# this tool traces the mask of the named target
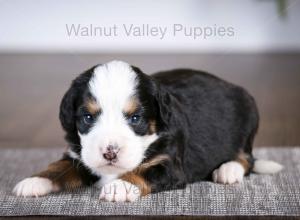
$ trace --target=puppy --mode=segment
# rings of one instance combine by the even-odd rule
[[[95,185],[101,188],[100,199],[108,201],[133,201],[141,196],[166,190],[184,188],[186,184],[211,179],[215,182],[225,184],[230,184],[242,182],[244,176],[253,171],[260,173],[273,173],[281,170],[281,165],[271,161],[255,160],[252,155],[252,147],[254,138],[258,128],[259,117],[255,101],[243,88],[233,85],[205,72],[186,69],[180,69],[158,73],[150,76],[145,74],[139,69],[121,61],[113,61],[106,64],[95,66],[83,73],[74,80],[62,100],[59,115],[62,126],[66,133],[66,139],[69,144],[68,150],[59,161],[53,163],[45,170],[21,181],[15,187],[13,191],[17,196],[41,196],[64,189],[72,189],[85,185]]]

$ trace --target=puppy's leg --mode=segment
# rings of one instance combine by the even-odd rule
[[[138,173],[134,171],[133,172],[129,172],[121,176],[120,178],[106,184],[101,188],[100,199],[108,201],[122,202],[129,201],[127,202],[132,202],[139,198],[140,196],[144,196],[150,193],[151,192],[151,188],[149,183]]]
[[[113,201],[122,202],[127,201],[131,202],[135,200],[152,192],[156,192],[160,189],[167,190],[176,185],[175,182],[180,181],[174,176],[172,176],[170,161],[168,155],[159,155],[142,164],[134,170],[125,174],[121,176],[117,179],[102,186],[100,195],[100,199],[108,201]],[[170,167],[170,170],[165,168]],[[151,175],[155,173],[157,175]]]
[[[68,159],[63,159],[50,164],[47,169],[39,173],[32,176],[33,177],[26,178],[18,183],[13,190],[13,193],[19,196],[37,196],[35,197],[46,195],[52,192],[56,192],[62,189],[72,189],[78,187],[82,185],[82,180],[80,176],[79,171],[76,167],[72,160],[67,158]]]
[[[151,168],[147,164],[142,164],[136,169],[130,172],[124,174],[118,178],[102,186],[100,195],[100,199],[107,201],[123,202],[127,201],[132,202],[139,198],[140,196],[144,196],[151,193],[151,186],[149,182],[144,178],[142,174],[145,170]],[[152,165],[151,167],[156,165]]]
[[[212,175],[213,181],[218,183],[227,184],[239,183],[243,181],[243,177],[249,173],[253,166],[253,159],[251,155],[246,154],[242,152],[240,152],[235,160],[227,162],[221,165],[218,169],[214,170]]]

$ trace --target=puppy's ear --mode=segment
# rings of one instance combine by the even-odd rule
[[[75,114],[75,101],[77,97],[77,93],[73,82],[71,86],[68,90],[63,97],[63,98],[60,105],[60,110],[59,117],[62,127],[67,131],[72,131],[76,128],[75,125],[76,121]]]
[[[70,87],[63,97],[63,98],[60,105],[60,111],[59,116],[61,124],[65,131],[69,132],[76,131],[76,116],[77,106],[79,102],[80,102],[85,91],[88,85],[88,83],[93,73],[94,69],[97,66],[95,66],[80,75],[74,80],[73,81]]]
[[[171,102],[172,102],[172,98],[170,94],[158,83],[156,81],[156,93],[155,97],[157,105],[158,112],[158,116],[159,122],[160,122],[162,127],[166,127],[167,128],[171,121],[172,112],[172,108],[174,107]]]
[[[148,108],[154,107],[154,109],[153,109],[156,113],[155,118],[156,116],[156,121],[159,125],[158,127],[163,129],[167,127],[168,126],[171,119],[172,111],[172,107],[171,102],[172,97],[168,92],[160,83],[157,79],[151,76],[144,73],[138,68],[132,65],[132,69],[138,74],[139,78],[139,85],[138,90],[140,90],[140,94],[143,100],[145,100],[148,102],[145,104],[149,104],[152,106]]]

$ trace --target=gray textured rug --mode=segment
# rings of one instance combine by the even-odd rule
[[[87,188],[82,188],[72,192],[66,192],[53,194],[49,196],[38,198],[18,198],[11,194],[11,191],[16,182],[47,166],[49,162],[60,158],[62,150],[57,149],[53,150],[49,149],[37,150],[27,149],[0,149],[0,187],[0,216],[7,216],[34,215],[76,215],[80,216],[85,215],[300,215],[300,148],[263,148],[255,150],[256,158],[272,159],[284,164],[285,168],[281,173],[274,175],[260,175],[252,174],[244,180],[243,184],[230,186],[216,184],[209,182],[203,182],[190,185],[184,190],[179,190],[150,195],[139,200],[133,203],[115,203],[103,202],[98,200],[99,190],[93,187]]]

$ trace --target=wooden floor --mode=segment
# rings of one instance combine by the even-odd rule
[[[151,74],[156,71],[180,67],[187,67],[205,70],[213,73],[227,80],[243,86],[256,98],[258,104],[261,117],[260,129],[255,142],[255,146],[275,146],[300,145],[300,54],[279,54],[275,55],[259,54],[246,55],[246,54],[176,55],[100,55],[66,54],[62,55],[48,54],[27,54],[15,55],[1,54],[0,59],[0,98],[1,102],[0,115],[0,147],[64,147],[63,133],[58,120],[58,109],[61,98],[68,87],[72,79],[84,70],[95,64],[115,59],[125,60],[141,68],[147,73]]]

